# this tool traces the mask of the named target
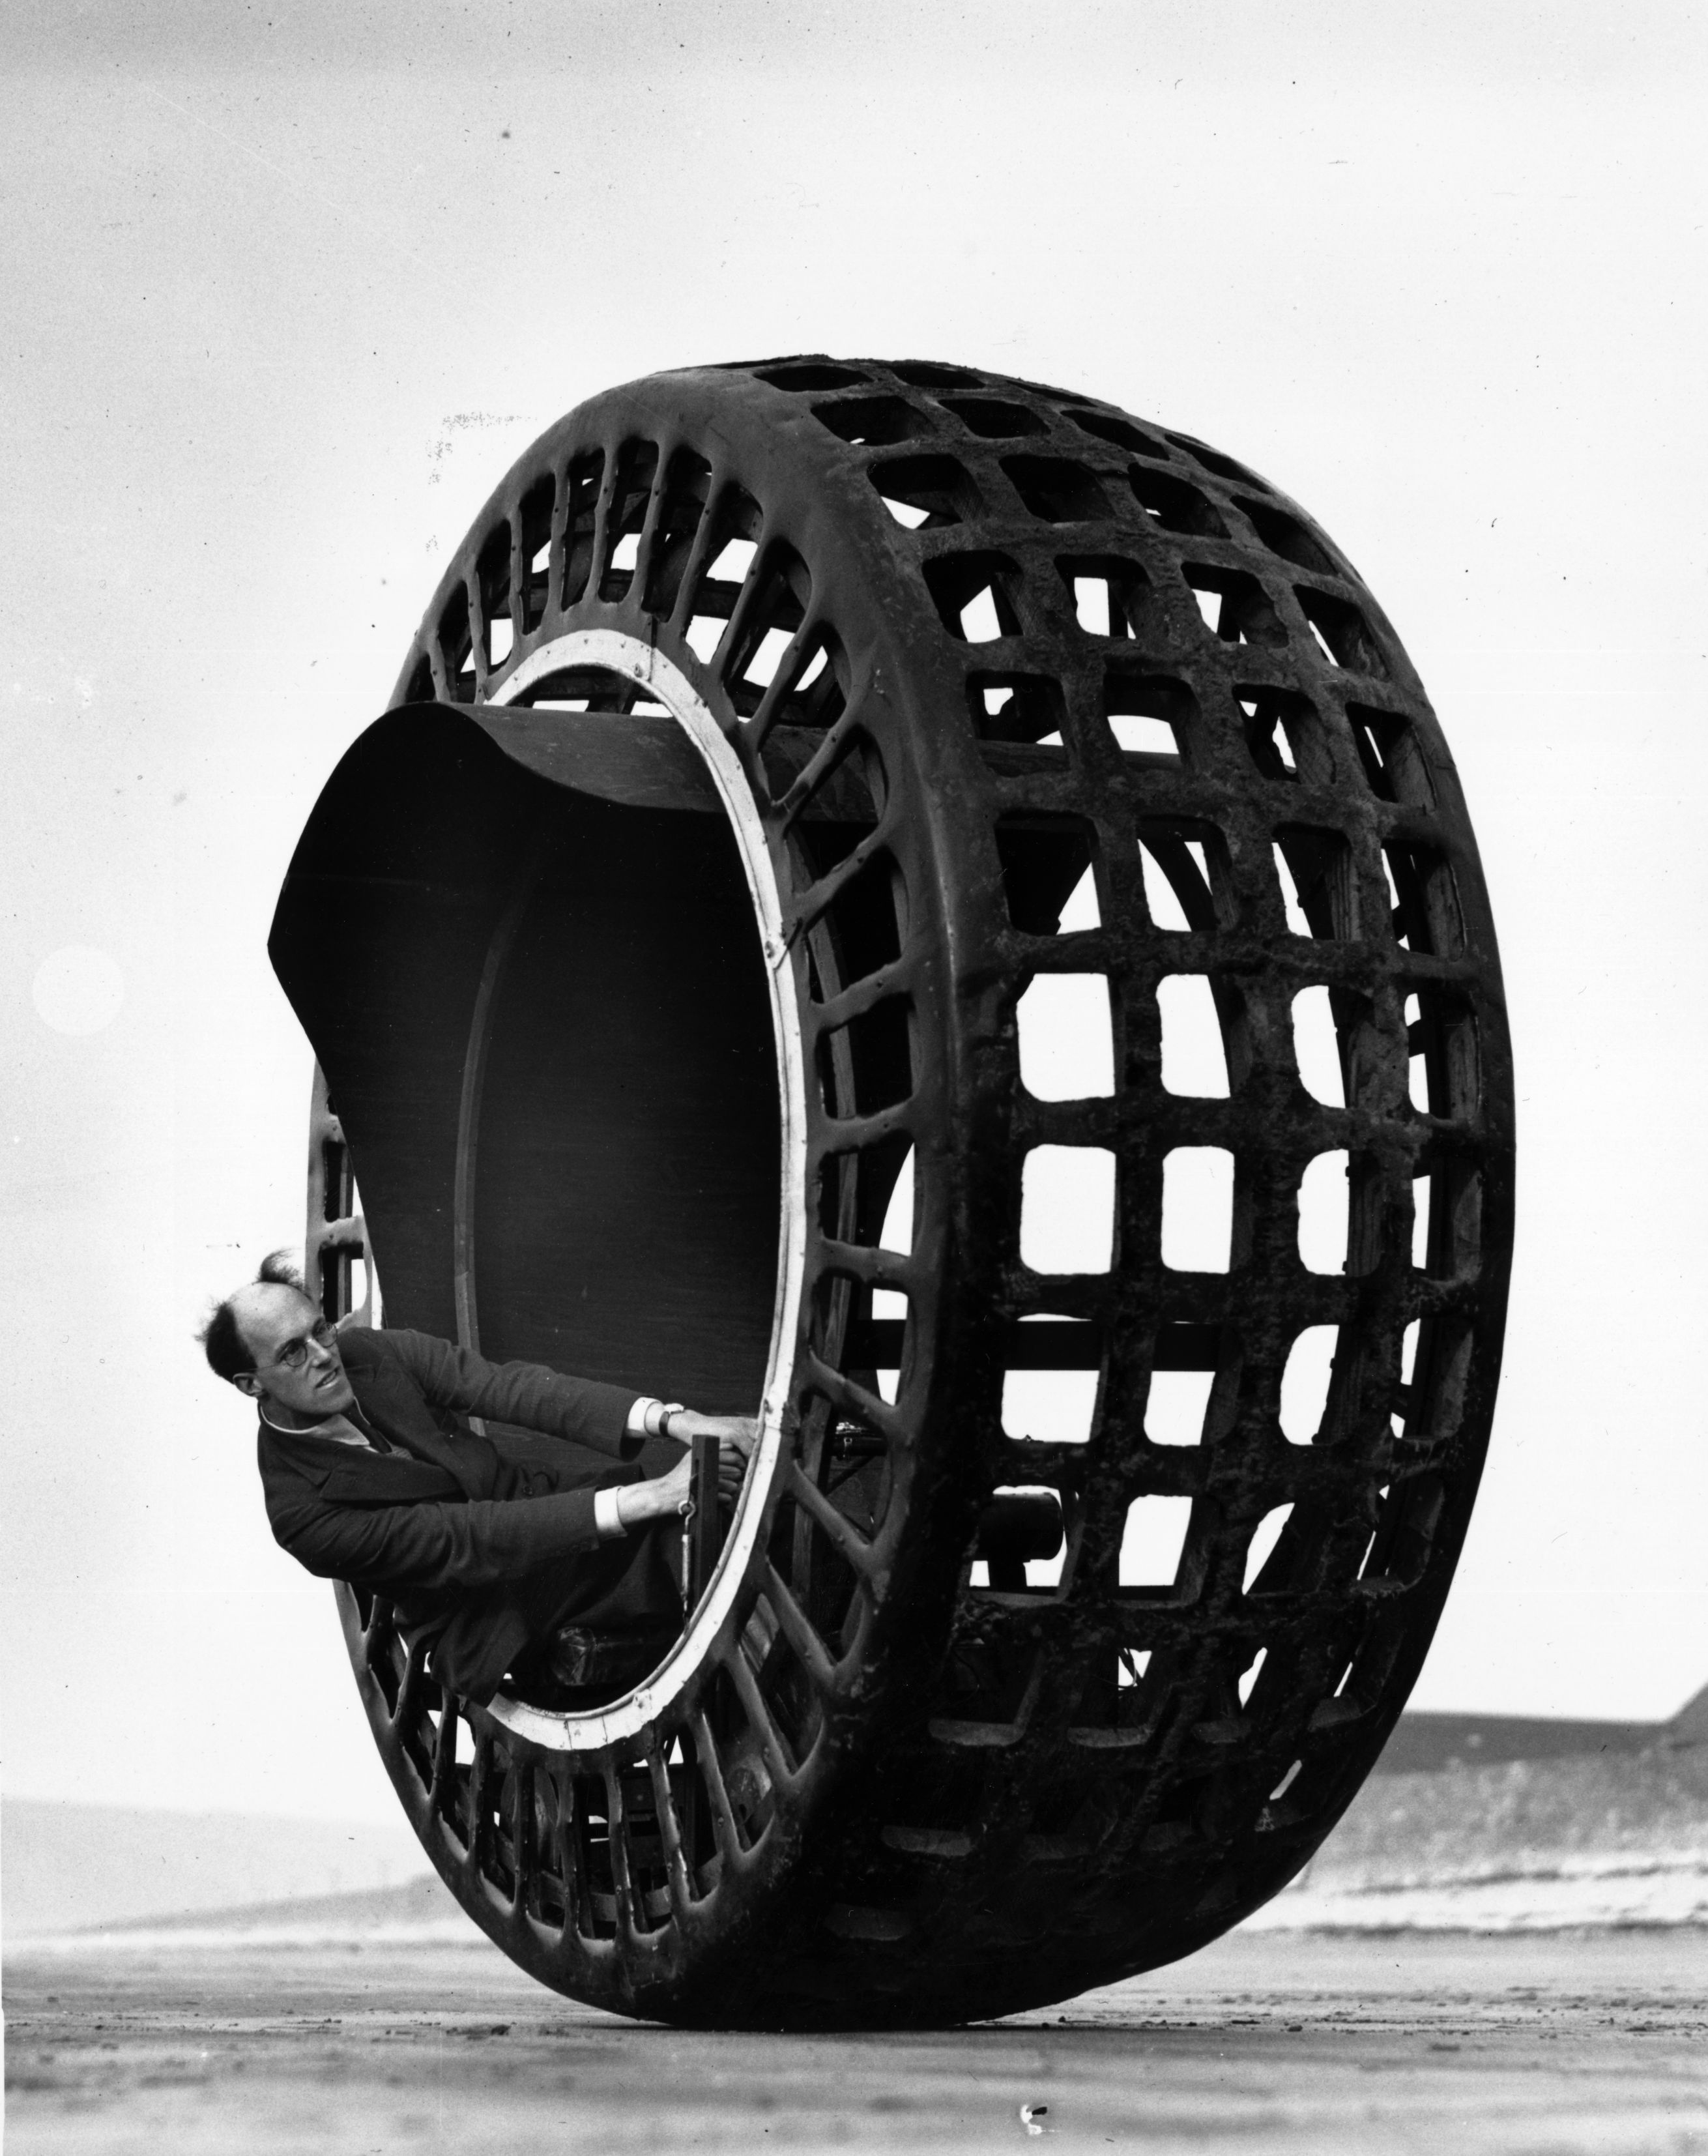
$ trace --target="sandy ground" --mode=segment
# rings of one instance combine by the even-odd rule
[[[818,2038],[690,2035],[617,2021],[541,1990],[484,1943],[14,1952],[7,1961],[8,2138],[13,2156],[162,2156],[486,2152],[839,2148],[980,2152],[1024,2144],[1333,2156],[1485,2152],[1708,2153],[1708,1933],[1695,1929],[1517,1937],[1237,1935],[1187,1963],[1085,1998],[1051,2014],[929,2036]]]

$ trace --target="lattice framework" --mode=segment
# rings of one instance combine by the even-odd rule
[[[920,2021],[1012,2010],[1172,1958],[1237,1922],[1302,1865],[1362,1779],[1421,1664],[1464,1534],[1492,1414],[1511,1238],[1511,1079],[1493,927],[1461,794],[1440,731],[1398,638],[1343,555],[1295,505],[1228,456],[1080,396],[957,368],[810,359],[658,378],[595,400],[542,438],[495,495],[431,608],[398,701],[485,704],[530,654],[590,622],[645,633],[693,675],[742,760],[786,899],[809,1070],[809,1265],[787,1461],[768,1492],[764,1548],[710,1660],[637,1743],[601,1752],[537,1746],[438,1689],[378,1607],[345,1596],[346,1624],[382,1748],[426,1845],[479,1922],[545,1980],[604,2004],[690,2020]],[[1116,1082],[1106,1097],[1041,1101],[1021,1083],[1016,1009],[1031,983],[1052,973],[1106,983]],[[1044,1273],[1022,1256],[1025,1163],[1039,1147],[1111,1155],[1116,1196],[1108,1269]],[[1199,1147],[1232,1157],[1228,1270],[1181,1271],[1163,1262],[1165,1163]],[[994,1587],[977,1579],[977,1522],[999,1490],[1054,1492],[1066,1528],[1059,1582]],[[1163,983],[1208,982],[1227,1059],[1227,1097],[1187,1097],[1163,1086]],[[1098,1373],[1087,1441],[1044,1444],[1003,1428],[1004,1377],[1039,1366]],[[1314,1160],[1348,1161],[1345,1270],[1316,1273],[1300,1257],[1298,1192]],[[1123,1585],[1120,1562],[1133,1506],[1172,1497],[1191,1507],[1178,1565],[1167,1586]],[[1282,1433],[1282,1377],[1301,1332],[1328,1325],[1340,1342],[1321,1425],[1305,1445]],[[1331,1001],[1345,1105],[1307,1092],[1295,1053],[1295,998],[1313,988]],[[1211,1378],[1199,1442],[1165,1445],[1146,1431],[1152,1376],[1186,1368]],[[634,686],[582,670],[536,682],[525,701],[645,712]],[[916,1194],[910,1248],[881,1240],[896,1178],[910,1155]],[[1061,931],[1062,906],[1089,871],[1098,925]]]

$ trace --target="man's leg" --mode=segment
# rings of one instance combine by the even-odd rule
[[[680,1585],[681,1536],[677,1522],[665,1520],[543,1571],[526,1582],[521,1598],[529,1622],[529,1645],[514,1667],[521,1681],[541,1676],[567,1688],[628,1686],[654,1667],[682,1627],[684,1615]]]

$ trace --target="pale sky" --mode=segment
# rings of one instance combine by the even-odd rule
[[[301,823],[341,751],[381,709],[449,548],[526,442],[587,394],[657,367],[805,350],[951,359],[1075,386],[1217,444],[1302,500],[1357,562],[1422,670],[1463,773],[1500,922],[1520,1075],[1520,1231],[1502,1400],[1477,1520],[1416,1704],[1536,1712],[1659,1717],[1708,1678],[1708,1433],[1695,1372],[1708,1291],[1702,955],[1708,944],[1705,568],[1703,14],[1688,8],[1172,5],[555,6],[345,9],[58,8],[12,17],[0,110],[7,428],[0,530],[7,850],[0,982],[4,1006],[3,1749],[13,1793],[389,1818],[329,1599],[271,1543],[254,1469],[253,1416],[203,1368],[190,1337],[208,1300],[300,1233],[310,1055],[264,959],[266,924]]]

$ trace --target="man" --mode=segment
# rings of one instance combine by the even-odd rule
[[[265,1260],[255,1281],[219,1303],[200,1336],[213,1369],[258,1404],[259,1464],[274,1538],[310,1570],[391,1600],[406,1639],[427,1638],[433,1674],[451,1690],[484,1703],[504,1680],[608,1689],[639,1681],[681,1623],[679,1524],[689,1495],[690,1457],[681,1441],[703,1435],[719,1438],[721,1494],[736,1493],[757,1432],[751,1418],[705,1415],[526,1363],[496,1365],[425,1333],[334,1327],[321,1317],[282,1252]],[[479,1436],[454,1419],[469,1414],[520,1428]]]

